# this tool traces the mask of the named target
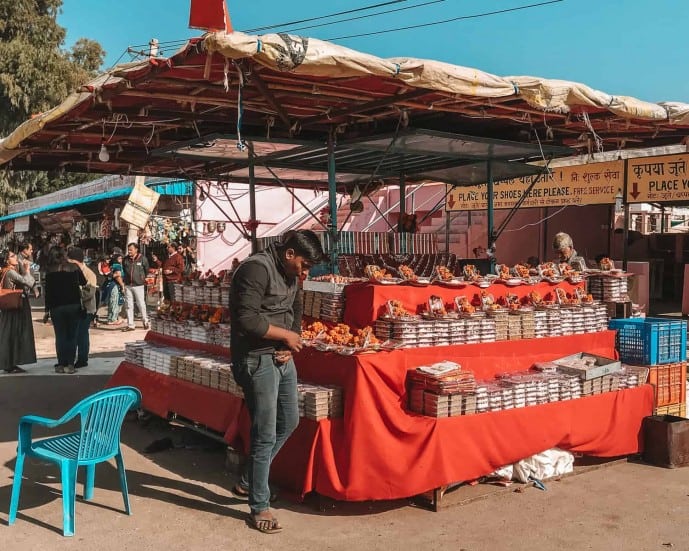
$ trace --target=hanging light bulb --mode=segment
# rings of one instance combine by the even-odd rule
[[[106,146],[104,142],[102,142],[98,157],[101,162],[108,162],[110,159],[110,155]]]

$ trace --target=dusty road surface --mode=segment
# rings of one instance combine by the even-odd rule
[[[143,330],[125,334],[111,330],[93,331],[94,353],[88,367],[73,376],[54,374],[51,327],[37,324],[36,332],[41,359],[24,374],[0,376],[0,411],[4,412],[0,432],[0,550],[161,550],[334,549],[338,550],[401,549],[471,551],[530,550],[689,550],[689,469],[668,470],[637,463],[620,462],[548,483],[546,492],[530,488],[461,488],[447,497],[448,506],[437,514],[412,506],[406,501],[347,504],[331,503],[325,507],[282,499],[276,504],[277,515],[285,528],[281,534],[262,535],[246,525],[246,505],[234,499],[228,490],[234,478],[223,469],[225,453],[205,440],[190,438],[190,434],[155,421],[145,425],[133,420],[125,422],[122,435],[133,516],[124,515],[114,463],[98,466],[94,499],[89,504],[78,499],[76,509],[76,536],[66,539],[61,536],[62,510],[58,469],[30,460],[25,470],[19,517],[12,527],[6,525],[15,454],[18,417],[29,412],[57,418],[80,398],[101,388],[120,360],[124,341],[143,338]],[[172,438],[175,448],[148,455],[142,450],[165,435]],[[484,499],[472,499],[482,493]]]

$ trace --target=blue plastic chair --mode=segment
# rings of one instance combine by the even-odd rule
[[[126,513],[131,515],[125,470],[120,445],[120,430],[126,414],[132,407],[137,407],[141,401],[141,393],[137,388],[124,386],[100,391],[82,400],[57,421],[33,415],[24,416],[20,419],[17,455],[12,491],[8,524],[15,523],[18,507],[24,462],[27,456],[58,464],[61,470],[63,510],[63,536],[73,536],[75,528],[75,504],[77,471],[80,466],[86,466],[86,479],[84,485],[84,500],[89,502],[93,498],[96,464],[115,457],[117,465]],[[37,425],[50,428],[57,427],[75,418],[80,415],[80,431],[73,433],[32,441],[32,426]]]

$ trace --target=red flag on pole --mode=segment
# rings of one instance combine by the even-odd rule
[[[199,29],[210,31],[219,31],[224,30],[230,34],[233,30],[227,6],[225,0],[191,0],[189,27]]]

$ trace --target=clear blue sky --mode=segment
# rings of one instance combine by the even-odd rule
[[[686,73],[689,48],[686,27],[689,20],[689,2],[685,0],[565,0],[551,5],[424,28],[336,41],[345,46],[384,57],[411,57],[435,59],[500,75],[527,75],[578,81],[611,94],[632,96],[649,101],[689,101],[689,78]],[[65,0],[59,22],[67,31],[67,46],[82,36],[99,41],[107,52],[106,67],[114,64],[129,45],[145,45],[153,36],[162,42],[197,36],[202,32],[187,28],[190,0],[120,0],[108,3],[89,0]],[[542,0],[443,0],[427,6],[335,25],[301,30],[294,33],[324,39],[400,27],[537,3]],[[380,3],[385,0],[300,0],[289,2],[275,0],[227,1],[234,29],[242,30],[320,16]],[[420,4],[430,0],[409,0],[354,16]],[[162,49],[165,56],[175,52],[171,49]],[[279,28],[287,31],[298,25]],[[132,59],[125,55],[123,61]]]

